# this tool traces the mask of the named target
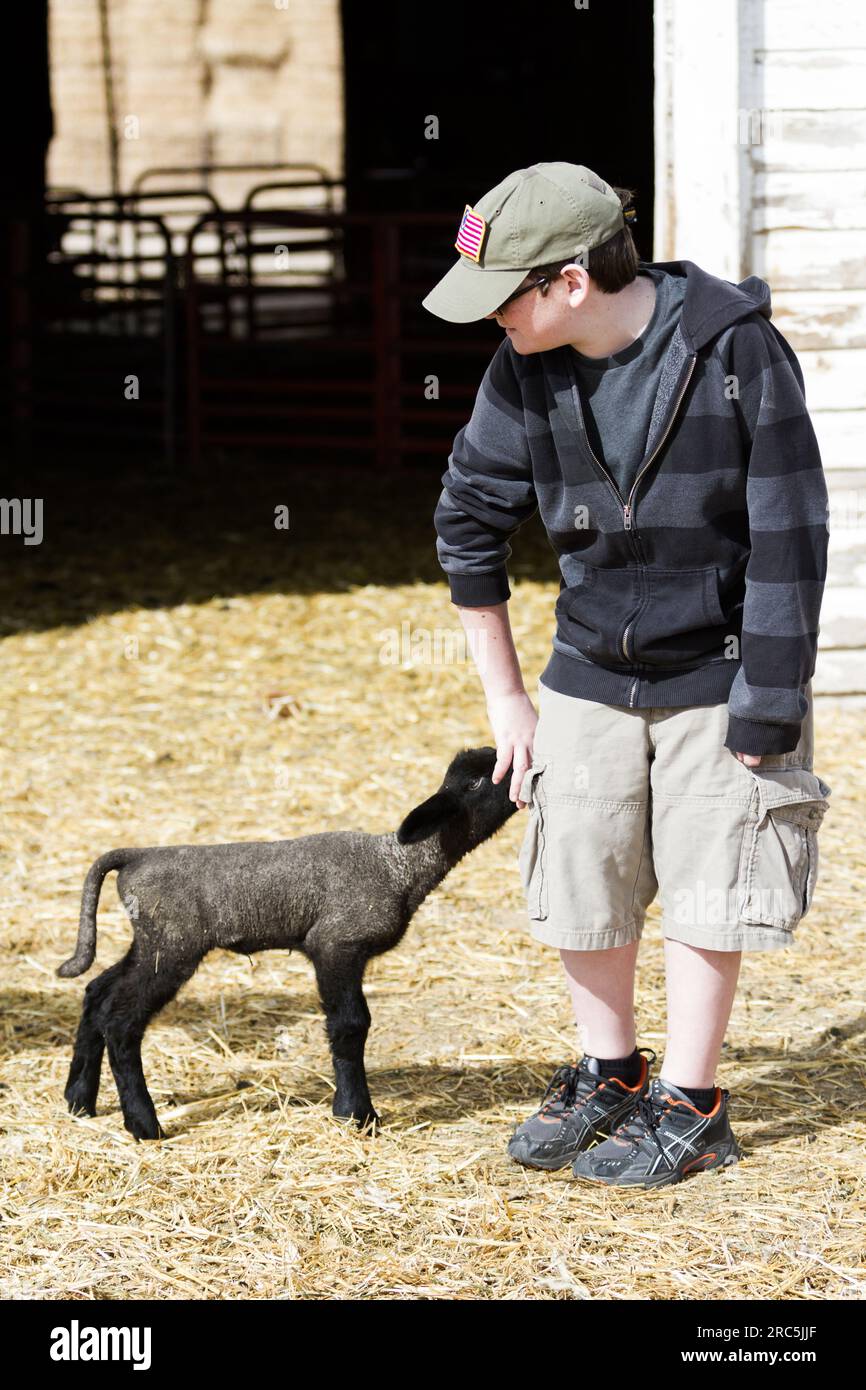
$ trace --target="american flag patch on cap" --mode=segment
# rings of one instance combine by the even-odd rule
[[[467,203],[462,216],[455,245],[461,253],[476,262],[480,260],[488,225],[484,218],[476,212]]]

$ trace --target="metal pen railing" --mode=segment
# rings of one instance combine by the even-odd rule
[[[447,266],[453,219],[449,214],[371,212],[257,207],[258,200],[321,186],[319,180],[256,184],[238,210],[222,210],[208,189],[163,189],[105,198],[64,191],[51,198],[47,217],[54,249],[38,277],[38,302],[17,314],[17,418],[26,421],[41,410],[45,432],[70,426],[118,440],[126,424],[112,407],[120,339],[129,363],[142,360],[151,384],[159,361],[159,389],[138,412],[149,419],[160,411],[158,433],[166,460],[174,462],[185,423],[187,466],[200,473],[209,448],[233,446],[369,453],[381,468],[395,467],[407,454],[448,454],[455,430],[466,420],[483,368],[471,360],[491,357],[497,342],[495,331],[451,326],[426,314],[419,301]],[[159,212],[141,210],[175,193],[182,205],[203,197],[205,210],[182,206]],[[428,401],[423,385],[436,375],[441,386]],[[81,410],[86,397],[95,408]]]
[[[157,367],[162,392],[153,400],[143,399],[139,414],[160,419],[156,433],[167,461],[175,460],[178,428],[177,309],[178,274],[170,230],[158,215],[98,210],[93,205],[80,213],[68,210],[54,212],[53,250],[41,275],[33,277],[32,311],[39,328],[31,327],[31,337],[38,340],[39,350],[33,354],[30,391],[46,417],[41,423],[31,411],[33,429],[53,429],[60,419],[65,433],[74,433],[77,412],[87,405],[82,432],[121,437],[128,424],[114,415],[118,367],[117,339],[125,342],[129,356],[120,360],[127,376],[135,366]],[[144,252],[132,237],[146,228],[150,242]],[[108,243],[101,246],[97,232],[103,227],[111,233]]]
[[[292,210],[259,210],[250,207],[220,216],[224,234],[244,242],[255,230],[269,233],[255,242],[255,257],[274,256],[279,248],[288,248],[288,258],[344,250],[349,237],[359,271],[334,278],[331,266],[317,273],[301,263],[293,276],[286,268],[270,277],[246,273],[254,253],[238,254],[245,274],[227,287],[199,274],[195,239],[214,219],[205,214],[191,231],[183,270],[187,350],[187,443],[191,469],[200,470],[203,449],[209,444],[286,445],[371,451],[382,469],[395,466],[406,452],[441,452],[450,442],[441,431],[466,421],[466,406],[406,406],[404,372],[408,358],[446,351],[450,355],[493,355],[495,337],[463,332],[458,342],[442,332],[407,328],[403,318],[407,301],[417,306],[429,283],[406,278],[410,241],[454,225],[450,214],[332,213]],[[278,379],[253,371],[225,370],[230,354],[218,350],[237,338],[297,348],[283,354],[283,373]],[[220,303],[232,305],[223,318],[223,337],[214,329],[221,319],[212,313],[208,328],[206,310]],[[477,382],[451,390],[452,398],[464,403],[477,390]],[[299,310],[313,302],[319,312],[302,323]],[[428,437],[410,428],[421,423],[440,427]],[[351,428],[340,432],[331,427],[343,423]],[[259,307],[250,313],[251,298]]]

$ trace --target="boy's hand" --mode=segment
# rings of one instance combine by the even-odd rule
[[[510,798],[521,810],[528,804],[518,798],[525,773],[531,765],[534,735],[539,716],[525,690],[488,698],[487,708],[497,751],[497,759],[492,776],[493,783],[497,784],[511,771]]]
[[[753,755],[737,752],[739,753],[735,753],[736,758],[742,762],[747,766],[757,766],[761,761],[762,755]]]

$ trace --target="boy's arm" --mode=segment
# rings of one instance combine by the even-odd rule
[[[451,601],[462,607],[492,606],[511,598],[506,566],[512,550],[507,540],[537,509],[521,392],[508,339],[502,341],[484,374],[469,422],[457,432],[434,518],[439,563],[449,579]]]
[[[522,809],[519,794],[526,769],[530,766],[537,715],[524,686],[510,628],[507,605],[510,594],[506,565],[512,551],[508,539],[537,509],[530,453],[525,433],[523,402],[512,353],[506,338],[498,348],[483,377],[469,422],[457,433],[434,517],[439,562],[448,577],[452,602],[457,606],[486,696],[488,714],[496,742],[497,760],[491,779],[497,784],[511,771],[509,797]]]
[[[738,326],[732,336],[731,366],[738,388],[737,412],[748,442],[747,502],[751,551],[746,569],[740,668],[729,691],[726,747],[735,752],[759,755],[794,751],[808,707],[806,687],[815,670],[819,617],[827,566],[828,538],[828,495],[817,440],[806,408],[802,372],[794,352],[770,322],[756,319]]]
[[[520,810],[527,804],[519,798],[525,772],[531,765],[535,728],[539,718],[525,689],[511,630],[507,602],[496,605],[463,607],[458,610],[486,697],[488,715],[496,742],[497,758],[491,779],[496,784],[511,770],[509,795]]]

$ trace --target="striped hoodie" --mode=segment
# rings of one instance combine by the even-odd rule
[[[771,321],[770,287],[754,275],[735,285],[685,260],[648,264],[687,279],[682,313],[664,361],[643,459],[626,498],[590,450],[570,346],[522,356],[504,338],[485,371],[470,418],[455,438],[434,519],[438,557],[458,606],[489,606],[509,600],[509,538],[538,509],[558,559],[561,578],[551,656],[541,676],[543,684],[568,695],[632,707],[709,705],[728,701],[727,748],[749,754],[783,753],[796,749],[814,670],[828,547],[828,495],[818,445],[806,407],[802,372],[794,352]]]

